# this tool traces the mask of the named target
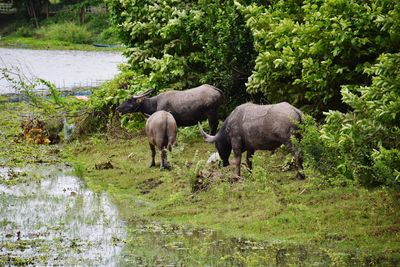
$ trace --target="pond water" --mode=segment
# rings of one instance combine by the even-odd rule
[[[0,266],[30,265],[35,266],[51,265],[68,266],[117,266],[123,246],[123,241],[126,237],[125,224],[119,219],[116,207],[112,204],[106,194],[95,194],[84,187],[78,178],[68,174],[71,170],[63,166],[51,166],[39,165],[21,169],[0,168],[1,183],[0,188]]]
[[[117,65],[125,61],[125,59],[120,52],[93,51],[47,50],[13,49],[15,48],[0,48],[0,69],[4,68],[16,70],[31,80],[33,78],[41,78],[51,82],[59,89],[71,89],[77,87],[90,87],[97,86],[104,81],[112,79],[118,72]],[[1,79],[0,80],[0,94],[16,93],[8,81]]]

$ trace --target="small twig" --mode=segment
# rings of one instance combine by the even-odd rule
[[[306,188],[305,188],[298,194],[300,195],[306,191]]]

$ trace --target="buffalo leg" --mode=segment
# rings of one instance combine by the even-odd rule
[[[149,144],[151,151],[151,160],[150,167],[154,167],[155,165],[155,157],[156,153],[155,146],[150,143]]]
[[[167,151],[166,149],[162,149],[161,152],[161,169],[165,169],[170,170],[171,168],[171,167],[167,160]]]
[[[252,169],[252,158],[254,154],[254,150],[248,150],[247,153],[246,158],[246,162],[249,170],[251,171]]]
[[[241,154],[242,154],[240,149],[239,148],[233,149],[234,155],[236,169],[235,170],[235,174],[237,178],[240,178],[241,172],[240,167],[241,169]]]
[[[296,156],[295,154],[296,163],[298,167],[297,179],[301,180],[305,179],[305,176],[303,170],[303,155],[302,151],[298,150],[295,152]]]
[[[302,180],[305,179],[305,176],[303,172],[303,156],[302,151],[296,148],[294,148],[291,142],[288,142],[286,145],[287,148],[292,154],[295,159],[298,172],[297,170],[297,174],[296,177],[298,180]]]
[[[215,135],[217,131],[218,125],[218,119],[217,112],[218,111],[214,110],[209,113],[211,114],[208,114],[208,120],[210,128],[210,135]]]

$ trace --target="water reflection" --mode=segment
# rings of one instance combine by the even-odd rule
[[[0,168],[1,181],[10,181],[9,173],[25,175],[25,181],[13,185],[9,183],[0,185],[0,234],[1,238],[0,247],[0,265],[15,265],[21,262],[36,265],[91,265],[116,266],[126,236],[125,227],[119,219],[116,207],[112,205],[106,194],[95,194],[83,187],[78,178],[66,174],[63,168],[41,166],[33,169],[19,169],[11,171],[7,168]]]
[[[310,245],[289,244],[276,241],[257,242],[241,238],[228,238],[215,231],[204,229],[194,229],[155,222],[146,222],[135,219],[128,223],[128,236],[120,264],[124,266],[396,266],[400,263],[399,259],[370,254],[356,250],[344,252],[334,248],[330,249],[319,247],[318,244]]]

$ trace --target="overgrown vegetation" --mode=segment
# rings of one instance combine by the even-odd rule
[[[144,88],[152,87],[159,91],[164,91],[170,89],[182,89],[205,83],[213,84],[225,91],[228,105],[225,113],[229,112],[233,107],[249,97],[245,91],[245,83],[253,68],[255,55],[250,30],[246,28],[243,16],[236,7],[234,1],[219,1],[209,0],[196,2],[169,0],[167,1],[107,1],[111,14],[112,21],[119,29],[121,41],[128,47],[125,53],[128,59],[133,78],[127,88],[129,94],[140,91]],[[119,99],[126,98],[126,94],[118,94]]]
[[[39,27],[35,27],[30,21],[25,21],[22,17],[16,20],[11,18],[4,21],[4,26],[0,28],[0,35],[3,35],[1,39],[0,43],[7,46],[16,45],[24,45],[28,47],[39,48],[77,49],[86,50],[92,48],[84,45],[96,43],[114,45],[119,44],[119,39],[113,27],[109,22],[109,14],[105,12],[95,13],[89,13],[85,15],[85,20],[81,21],[80,17],[81,7],[80,3],[73,5],[67,5],[62,9],[56,12],[54,15],[47,18],[42,18],[39,23]]]
[[[346,110],[348,103],[341,101],[341,87],[345,85],[354,85],[365,86],[371,82],[371,77],[367,75],[366,71],[378,58],[381,53],[397,53],[400,48],[400,6],[398,2],[389,0],[372,1],[324,1],[298,0],[290,1],[276,0],[267,7],[258,5],[240,6],[246,15],[247,23],[253,33],[258,54],[254,71],[248,82],[248,92],[262,92],[272,102],[285,100],[299,106],[307,105],[309,112],[316,115],[329,109]]]
[[[309,0],[275,1],[221,1],[215,0],[187,1],[166,0],[162,1],[108,0],[113,23],[119,30],[121,40],[127,47],[128,64],[121,67],[121,74],[94,92],[87,107],[90,111],[85,134],[96,132],[68,145],[63,155],[75,165],[76,173],[94,190],[109,192],[127,221],[134,221],[139,217],[172,223],[217,229],[230,236],[243,236],[254,239],[321,246],[336,257],[343,251],[352,255],[384,255],[395,258],[389,265],[398,265],[399,246],[400,122],[400,4],[395,1],[313,1]],[[140,114],[118,118],[114,113],[116,105],[136,93],[152,87],[158,92],[173,89],[180,90],[203,83],[214,84],[225,92],[226,102],[221,113],[226,115],[238,104],[250,99],[260,103],[287,101],[293,103],[307,113],[301,127],[302,139],[297,145],[305,152],[307,180],[301,182],[293,180],[294,174],[281,162],[291,162],[282,150],[272,156],[269,152],[258,152],[255,157],[253,173],[245,172],[245,179],[238,183],[230,183],[232,170],[204,163],[214,148],[198,140],[196,127],[179,129],[178,145],[171,156],[172,172],[161,172],[157,169],[148,169],[149,151],[146,139],[140,132],[145,121]],[[116,138],[126,134],[118,124],[134,132],[127,141]],[[109,163],[114,168],[98,169],[96,164]],[[368,260],[359,264],[371,264]]]
[[[112,86],[103,87],[95,96],[92,103],[98,108],[112,110],[121,101],[138,92],[153,87],[160,91],[175,89],[179,90],[204,83],[216,85],[224,91],[227,100],[221,113],[227,115],[236,105],[252,98],[257,103],[275,103],[279,101],[288,101],[316,118],[320,126],[314,128],[313,136],[303,138],[313,143],[319,154],[306,156],[315,160],[315,167],[328,177],[344,178],[367,185],[382,185],[397,186],[399,182],[399,90],[398,55],[400,40],[400,4],[390,0],[370,1],[312,1],[308,0],[259,2],[255,1],[227,1],[207,0],[195,2],[169,1],[129,1],[109,0],[108,4],[111,14],[112,21],[119,30],[122,42],[127,46],[126,54],[129,62]],[[141,125],[140,121],[123,118],[124,125],[130,125],[131,129]]]

